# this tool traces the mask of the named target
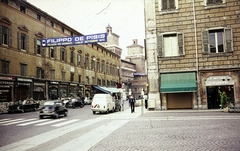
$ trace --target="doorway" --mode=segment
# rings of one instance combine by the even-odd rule
[[[227,95],[227,101],[230,102],[234,102],[234,90],[233,85],[229,85],[225,86],[208,86],[207,89],[207,95],[208,109],[218,109],[220,108],[221,100],[220,102],[221,98],[221,95],[224,91]]]

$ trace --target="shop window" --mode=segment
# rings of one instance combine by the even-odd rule
[[[20,64],[20,75],[22,76],[26,76],[27,74],[27,64]]]
[[[174,33],[172,34],[163,34],[158,36],[157,38],[157,42],[158,56],[166,57],[179,56],[183,55],[185,54],[184,49],[184,37],[183,33]]]
[[[228,52],[232,52],[233,50],[233,44],[232,29],[218,29],[214,30],[210,30],[204,31],[202,33],[202,43],[203,53],[207,54],[208,53],[212,54]]]
[[[44,70],[42,68],[38,67],[37,68],[37,72],[36,75],[37,73],[36,77],[42,79],[44,79]]]
[[[2,73],[5,74],[9,74],[9,61],[5,61],[3,60],[1,61],[2,67]]]

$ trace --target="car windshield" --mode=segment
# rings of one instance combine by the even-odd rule
[[[44,105],[45,106],[54,105],[54,102],[50,101],[49,102],[45,102]]]

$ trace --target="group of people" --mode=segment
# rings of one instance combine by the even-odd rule
[[[130,95],[128,98],[129,103],[131,108],[131,113],[135,113],[135,101],[136,101],[133,95]],[[147,109],[148,108],[147,103],[148,103],[147,100],[147,95],[146,93],[143,97],[143,98],[145,101],[145,108]],[[139,97],[140,99],[140,96]]]

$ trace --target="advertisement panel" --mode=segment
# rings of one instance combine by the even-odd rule
[[[50,47],[59,46],[76,45],[87,44],[103,42],[107,42],[107,33],[100,33],[96,34],[80,36],[68,37],[52,38],[46,38],[41,40],[41,43],[42,47]]]

